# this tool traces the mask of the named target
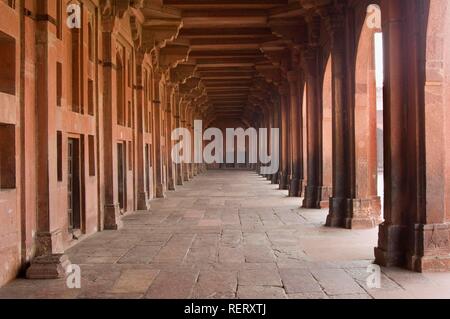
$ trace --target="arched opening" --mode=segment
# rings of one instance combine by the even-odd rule
[[[332,70],[332,60],[331,54],[327,61],[327,62],[323,79],[323,90],[322,113],[322,171],[324,191],[332,186],[332,149],[333,145],[332,136]],[[328,202],[328,198],[331,196],[331,192],[322,197]]]
[[[383,50],[381,26],[381,10],[378,5],[372,4],[367,7],[366,15],[359,38],[355,65],[355,158],[356,198],[367,200],[374,213],[381,210],[382,198],[384,194],[383,143]]]
[[[0,67],[2,71],[0,77],[0,94],[3,93],[11,95],[15,95],[16,91],[16,43],[15,39],[4,33],[0,31]]]

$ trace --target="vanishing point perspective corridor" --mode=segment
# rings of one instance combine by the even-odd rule
[[[186,298],[204,299],[215,298],[275,299],[294,298],[304,299],[347,298],[450,298],[450,276],[446,274],[418,274],[399,269],[386,269],[382,272],[382,289],[368,289],[366,284],[367,268],[373,259],[373,248],[376,244],[376,230],[352,231],[322,227],[328,212],[298,208],[298,200],[287,197],[287,191],[281,191],[253,172],[229,170],[211,170],[164,199],[156,200],[152,205],[152,211],[140,211],[124,218],[124,227],[118,231],[106,231],[92,236],[67,251],[71,262],[80,265],[82,272],[81,289],[67,289],[65,279],[47,280],[34,280],[18,279],[0,290],[0,297],[37,298]]]
[[[450,298],[450,0],[0,0],[0,298],[292,298],[299,299],[368,298]]]

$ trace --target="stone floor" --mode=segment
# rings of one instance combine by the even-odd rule
[[[371,263],[377,238],[377,230],[358,231],[324,228],[326,211],[299,209],[299,199],[287,198],[287,194],[254,173],[245,171],[210,171],[205,175],[200,176],[174,192],[168,193],[167,199],[153,200],[151,212],[138,212],[124,218],[124,227],[119,231],[106,231],[87,238],[68,251],[70,260],[81,267],[82,276],[81,289],[68,289],[64,280],[32,280],[18,279],[0,289],[0,298],[297,298],[301,299],[318,298],[450,298],[450,274],[418,274],[399,269],[383,269],[380,289],[369,289],[366,284],[367,268]]]

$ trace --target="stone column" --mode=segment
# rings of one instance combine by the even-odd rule
[[[408,70],[408,78],[410,82],[418,83],[417,90],[409,88],[408,95],[410,102],[408,106],[412,105],[408,119],[414,119],[415,125],[410,125],[409,136],[417,136],[422,147],[417,146],[415,157],[410,150],[408,157],[416,159],[416,165],[411,165],[424,179],[416,178],[409,172],[410,180],[419,181],[419,186],[413,189],[410,193],[419,195],[412,206],[416,206],[419,214],[414,214],[415,220],[413,232],[413,238],[407,253],[407,267],[415,271],[450,271],[450,116],[449,112],[450,102],[450,66],[449,62],[450,42],[448,23],[450,22],[450,2],[446,0],[435,0],[430,2],[429,16],[421,19],[417,17],[421,9],[416,2],[407,4],[406,11],[411,16],[405,29],[409,44],[403,50],[408,53],[411,62],[423,61],[425,68],[425,75],[426,81],[421,81],[421,66],[409,65]],[[422,109],[420,95],[416,93],[421,91],[424,85],[424,104]],[[425,43],[427,50],[423,51]]]
[[[264,120],[264,115],[265,114],[261,113],[257,117],[255,129],[259,132],[259,130],[262,126],[262,124]],[[258,175],[262,175],[261,172],[261,168],[262,164],[259,157],[258,157],[256,165],[256,171]],[[259,155],[260,149],[260,144],[258,141],[257,148],[257,152]]]
[[[189,163],[184,163],[182,164],[183,168],[183,181],[187,182],[190,181],[189,172]],[[186,121],[182,121],[182,125],[184,128],[188,128]]]
[[[347,80],[346,47],[344,21],[343,13],[336,13],[328,17],[328,29],[331,39],[332,79],[332,111],[333,131],[332,135],[333,141],[333,194],[330,203],[330,211],[327,220],[326,225],[332,227],[346,227],[351,222],[351,218],[347,220],[347,199],[351,200],[351,195],[349,192],[349,187],[352,171],[350,164],[351,141],[353,140],[350,133],[353,128],[349,116],[351,111],[349,106],[347,92]]]
[[[292,140],[293,140],[292,136],[291,115],[291,111],[292,107],[291,102],[290,90],[288,81],[286,80],[285,85],[284,83],[285,89],[285,94],[284,98],[286,105],[286,121],[287,135],[286,139],[287,145],[287,172],[286,185],[285,189],[288,190],[290,186],[293,168],[293,149]]]
[[[115,20],[115,16],[104,16],[102,22],[103,67],[103,84],[104,88],[103,97],[103,132],[104,136],[103,143],[104,155],[103,159],[104,171],[103,183],[108,186],[104,186],[105,198],[104,221],[104,228],[107,230],[118,230],[122,225],[118,200],[117,165],[117,148],[114,140],[115,130],[115,126],[117,122],[117,96],[115,93],[116,73],[115,48],[115,41],[113,41],[113,35]]]
[[[153,115],[154,113],[153,121],[154,119],[153,128],[154,147],[155,159],[155,175],[156,187],[155,194],[157,198],[165,198],[164,180],[163,177],[164,171],[162,156],[162,138],[161,117],[163,112],[164,112],[161,108],[160,94],[159,90],[161,75],[156,71],[154,74],[154,84]]]
[[[280,115],[281,137],[281,151],[279,181],[279,188],[282,190],[287,190],[288,188],[289,161],[288,140],[289,129],[288,122],[288,100],[287,102],[288,94],[288,90],[287,86],[280,86],[279,90],[280,96]]]
[[[379,227],[379,239],[378,246],[375,250],[376,263],[386,266],[396,266],[404,264],[405,258],[404,252],[406,240],[408,236],[407,227],[404,223],[408,209],[407,174],[407,142],[408,138],[404,123],[406,115],[405,111],[406,71],[402,47],[403,37],[403,7],[400,0],[383,0],[382,4],[383,10],[382,14],[383,20],[384,44],[384,77],[385,81],[384,110],[384,125],[385,203],[384,212],[385,222]]]
[[[137,106],[136,118],[137,122],[137,137],[136,141],[137,163],[137,210],[150,210],[149,199],[149,195],[146,190],[145,183],[146,170],[150,168],[145,168],[145,157],[144,152],[145,148],[144,137],[145,132],[144,123],[144,112],[144,104],[146,103],[144,95],[144,76],[143,72],[144,70],[142,65],[145,53],[137,51],[136,54],[136,78],[137,82],[135,87]]]
[[[273,127],[273,117],[274,115],[272,110],[268,107],[267,108],[267,118],[266,123],[268,143],[268,152],[270,152],[271,156],[273,156],[272,151],[272,134],[271,130]],[[268,174],[265,176],[268,181],[271,181],[273,178],[273,174]]]
[[[192,112],[188,112],[189,116],[188,115],[187,127],[189,130],[192,138],[194,135],[193,116]],[[194,163],[193,158],[192,156],[191,161],[188,165],[188,175],[189,179],[193,179],[194,177]],[[191,150],[194,150],[194,142],[193,137],[191,141],[190,140],[191,146]]]
[[[63,243],[63,234],[60,223],[57,218],[59,213],[55,194],[57,194],[56,175],[57,160],[55,143],[56,139],[56,94],[52,94],[56,85],[56,49],[55,45],[56,29],[49,17],[56,16],[56,7],[44,2],[38,8],[36,26],[36,54],[39,58],[39,63],[36,63],[36,79],[40,80],[36,82],[37,126],[37,148],[38,152],[37,163],[37,210],[36,255],[26,273],[28,279],[52,279],[65,277],[65,269],[70,263],[67,256],[63,254],[64,250]]]
[[[374,228],[381,222],[379,198],[375,197],[359,198],[356,185],[364,182],[356,180],[354,163],[360,159],[355,158],[355,143],[365,143],[367,148],[370,142],[376,143],[376,141],[355,141],[355,132],[354,114],[355,110],[348,95],[351,80],[348,73],[347,60],[349,50],[345,38],[348,31],[345,27],[345,12],[339,8],[335,8],[327,18],[328,29],[331,37],[332,70],[333,112],[333,195],[330,201],[330,211],[325,225],[332,227],[355,228]],[[376,174],[376,170],[372,172],[366,172],[365,176],[369,174]],[[366,170],[371,169],[367,166]]]
[[[187,112],[188,106],[189,104],[186,103],[183,107],[181,111],[181,124],[183,128],[188,128],[187,123],[187,116],[188,110]],[[186,182],[190,180],[189,175],[189,163],[184,163],[182,164],[183,168],[183,182],[184,180]]]
[[[440,14],[448,9],[448,1],[430,1],[430,12],[435,13],[426,19],[422,16],[417,3],[403,0],[383,0],[382,5],[385,63],[384,127],[385,189],[385,222],[380,226],[378,246],[375,250],[376,263],[385,266],[401,266],[416,271],[448,271],[450,267],[450,234],[448,200],[448,187],[450,179],[445,167],[449,167],[448,144],[448,100],[444,93],[445,79],[445,47],[444,33],[430,31],[443,29],[445,16]]]
[[[281,129],[280,120],[280,112],[279,108],[278,99],[274,97],[272,98],[272,102],[273,108],[272,106],[273,112],[273,122],[272,127],[276,128]],[[272,175],[272,184],[279,184],[279,180],[281,169],[280,167],[278,172]],[[282,150],[279,146],[279,154],[276,155],[281,159],[281,154]],[[280,135],[280,139],[275,143],[278,143],[280,147],[281,145],[281,133]],[[281,160],[280,163],[281,165]]]
[[[288,74],[288,78],[290,97],[290,126],[291,130],[290,131],[292,155],[292,167],[290,179],[289,194],[290,197],[297,197],[301,196],[302,191],[301,190],[302,185],[300,179],[301,159],[299,145],[300,147],[300,142],[299,142],[301,135],[300,131],[299,114],[298,80],[298,71],[289,71]]]
[[[166,88],[166,99],[165,103],[166,107],[165,111],[166,121],[165,143],[166,147],[165,147],[167,163],[166,162],[167,172],[167,186],[168,190],[175,191],[175,165],[172,159],[172,144],[171,135],[173,122],[172,119],[172,114],[174,99],[171,88]]]
[[[299,165],[299,197],[303,196],[304,187],[306,180],[305,174],[306,170],[305,161],[306,154],[305,149],[305,139],[304,128],[306,120],[305,117],[305,113],[306,106],[303,99],[305,91],[305,78],[304,73],[301,69],[299,72],[299,79],[297,83],[297,87],[298,93],[297,95],[298,99],[298,128],[299,132],[298,139]]]
[[[320,65],[320,57],[321,51],[318,46],[313,46],[303,51],[302,59],[306,73],[307,89],[307,148],[308,152],[307,156],[308,160],[307,184],[305,187],[305,191],[303,205],[304,208],[323,208],[328,207],[330,188],[323,185],[322,142],[322,89]]]
[[[174,107],[175,113],[174,117],[175,123],[176,128],[180,128],[182,127],[181,118],[181,102],[179,96],[178,96],[176,100],[176,104]],[[180,186],[184,184],[183,175],[184,174],[183,163],[177,163],[176,166],[176,184]]]

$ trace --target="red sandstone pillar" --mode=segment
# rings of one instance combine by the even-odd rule
[[[172,88],[171,90],[170,85],[166,90],[166,99],[165,103],[166,107],[165,113],[166,117],[165,140],[166,147],[165,147],[167,163],[166,162],[167,172],[167,178],[168,176],[167,184],[168,190],[175,191],[175,165],[172,159],[172,145],[171,134],[173,127],[172,111],[174,106],[173,93]]]
[[[150,169],[145,167],[144,152],[145,148],[144,137],[145,132],[144,123],[144,118],[147,114],[144,115],[144,104],[148,101],[145,101],[144,88],[144,77],[142,64],[144,57],[144,52],[136,52],[136,73],[137,82],[135,88],[136,92],[137,110],[136,114],[137,126],[136,153],[137,151],[137,210],[150,210],[149,199],[149,195],[145,186],[146,169]]]
[[[348,79],[347,72],[345,31],[344,24],[345,20],[344,13],[335,11],[332,12],[327,19],[331,42],[332,78],[332,112],[333,130],[332,134],[333,144],[333,195],[330,201],[330,211],[327,220],[326,225],[332,227],[344,227],[352,220],[347,220],[347,199],[351,199],[351,194],[349,194],[349,185],[352,172],[349,159],[351,150],[350,146],[351,140],[350,135],[352,129],[351,125],[347,89],[347,83]]]
[[[449,15],[441,15],[449,10],[447,1],[430,1],[423,11],[418,7],[416,2],[396,0],[384,1],[382,5],[385,58],[385,181],[385,222],[380,226],[378,247],[375,249],[376,263],[386,266],[404,266],[415,271],[450,271],[450,235],[448,201],[448,187],[450,180],[445,167],[449,167],[448,148],[448,135],[449,131],[447,117],[448,100],[445,95],[445,71],[445,50],[448,45],[437,30],[443,30]]]
[[[402,50],[404,9],[401,0],[382,0],[382,11],[384,39],[384,75],[385,79],[384,110],[384,130],[385,188],[385,203],[384,212],[385,222],[379,227],[379,242],[375,252],[377,263],[386,266],[396,266],[404,264],[405,258],[404,251],[408,236],[407,227],[405,223],[408,210],[407,173],[407,143],[408,137],[405,123],[406,115],[405,102],[406,80],[405,57]]]
[[[272,134],[271,130],[273,127],[273,117],[274,115],[272,110],[268,107],[267,108],[267,116],[266,123],[267,123],[265,127],[267,130],[267,149],[269,153],[273,156],[272,151]],[[273,174],[268,174],[265,176],[268,181],[271,181],[273,177]]]
[[[36,55],[38,59],[36,66],[36,89],[37,130],[37,148],[38,152],[37,163],[37,210],[36,255],[27,271],[27,277],[33,279],[51,279],[65,277],[65,267],[71,263],[64,253],[63,234],[58,217],[57,201],[56,196],[57,192],[56,177],[57,159],[55,146],[56,136],[56,94],[52,94],[56,85],[56,48],[54,39],[56,39],[56,29],[50,18],[56,14],[56,2],[39,2],[37,6],[36,36]]]
[[[331,38],[333,101],[333,195],[330,201],[330,211],[325,225],[332,227],[353,228],[374,228],[381,222],[379,198],[375,195],[369,198],[366,193],[364,198],[358,198],[357,185],[364,182],[356,180],[353,162],[363,160],[359,158],[354,159],[355,155],[355,143],[365,143],[366,147],[370,147],[369,143],[376,143],[376,140],[356,141],[354,133],[355,128],[354,117],[355,108],[353,107],[348,93],[351,86],[347,60],[349,50],[346,41],[346,33],[350,31],[345,27],[345,13],[343,9],[337,7],[328,12],[327,23]],[[376,174],[376,166],[367,174]],[[359,178],[365,178],[366,174]],[[371,129],[367,126],[366,130]],[[367,166],[366,170],[371,169]]]
[[[175,123],[175,128],[180,128],[182,127],[181,118],[181,103],[179,95],[178,97],[177,95],[176,104],[174,107],[175,113],[174,117]],[[176,184],[180,186],[184,184],[183,177],[183,164],[181,163],[177,163],[176,166]]]
[[[407,253],[407,267],[416,271],[450,271],[450,111],[450,66],[449,62],[450,42],[450,32],[448,26],[450,22],[450,2],[446,0],[434,0],[427,3],[424,17],[418,15],[422,10],[415,2],[405,9],[408,16],[416,13],[416,19],[409,19],[405,32],[409,40],[406,50],[410,55],[410,61],[425,61],[425,79],[421,79],[420,75],[421,65],[408,67],[408,79],[420,84],[417,90],[410,89],[407,94],[412,105],[417,107],[409,108],[410,112],[415,112],[409,116],[419,123],[422,118],[424,122],[423,126],[415,126],[423,129],[423,134],[415,134],[416,130],[414,126],[410,126],[409,135],[423,136],[422,146],[414,149],[419,156],[409,152],[409,158],[417,159],[418,165],[412,167],[423,173],[424,179],[417,179],[423,184],[415,189],[419,195],[413,206],[418,206],[418,212],[415,216],[415,220],[413,240]],[[417,93],[424,86],[424,104],[422,109],[421,98]],[[424,45],[426,45],[425,57],[420,56]],[[419,150],[425,153],[420,155]],[[421,23],[423,27],[419,29]]]
[[[158,72],[154,72],[154,84],[153,115],[154,113],[153,120],[154,120],[153,127],[153,132],[152,132],[154,141],[155,165],[155,173],[156,187],[155,194],[157,198],[165,198],[164,175],[163,149],[162,147],[164,143],[163,141],[162,130],[161,117],[164,110],[161,110],[160,92],[159,91],[161,76]]]
[[[303,205],[304,208],[321,208],[328,207],[330,188],[323,186],[322,149],[322,90],[319,61],[321,52],[318,47],[314,46],[308,49],[303,51],[302,59],[306,73],[307,89],[307,137],[308,179],[305,191]]]
[[[287,190],[288,188],[289,161],[288,142],[288,133],[289,135],[288,124],[289,119],[288,116],[288,100],[287,102],[288,94],[288,88],[285,86],[280,86],[279,90],[280,96],[280,114],[281,136],[281,154],[280,163],[279,184],[279,188],[283,190]]]
[[[272,126],[275,128],[280,129],[280,133],[282,133],[281,129],[280,118],[280,110],[279,101],[274,95],[272,98],[273,122]],[[281,169],[280,165],[278,172],[272,175],[272,184],[279,184]],[[280,161],[279,163],[281,164],[282,155],[282,151],[281,147],[279,147],[279,154],[275,154],[277,155]],[[274,142],[279,144],[277,145],[281,146],[281,138],[281,134],[279,134],[279,140]]]
[[[114,139],[115,132],[114,128],[117,121],[117,113],[115,87],[116,80],[115,59],[113,52],[115,52],[115,44],[113,41],[113,33],[115,21],[115,16],[104,16],[102,22],[103,34],[102,38],[103,52],[103,83],[104,87],[103,100],[103,146],[104,152],[103,163],[104,167],[103,184],[109,186],[104,188],[105,205],[104,212],[104,228],[108,230],[116,230],[122,226],[119,215],[119,212],[117,176],[117,150],[115,146]]]
[[[300,112],[299,99],[298,93],[299,77],[299,70],[288,72],[288,77],[290,97],[290,106],[291,104],[290,113],[290,126],[291,130],[290,134],[291,138],[292,156],[292,167],[290,179],[289,192],[289,197],[300,197],[302,192],[302,184],[300,179],[301,159],[300,143],[299,141],[301,137],[299,116]]]
[[[195,136],[194,135],[194,117],[193,110],[191,109],[189,110],[188,111],[187,124],[187,128],[188,128],[191,134],[191,137]],[[193,179],[194,177],[194,163],[193,156],[191,156],[191,160],[189,164],[188,165],[188,173],[189,179]],[[191,150],[194,150],[194,142],[193,137],[190,142],[191,144]]]
[[[187,108],[188,109],[189,104],[184,104],[183,107],[181,115],[182,116],[181,123],[182,127],[188,129],[187,116],[188,112]],[[186,182],[190,180],[189,175],[189,163],[183,163],[183,181],[187,181]],[[188,143],[190,143],[189,140]]]
[[[306,152],[305,151],[305,128],[306,118],[305,114],[306,104],[304,100],[305,88],[305,76],[303,71],[299,70],[299,80],[297,84],[298,95],[297,93],[299,109],[298,110],[298,128],[299,134],[298,141],[299,163],[299,194],[300,198],[303,195],[304,187],[306,181],[305,174],[306,170],[305,163]]]

